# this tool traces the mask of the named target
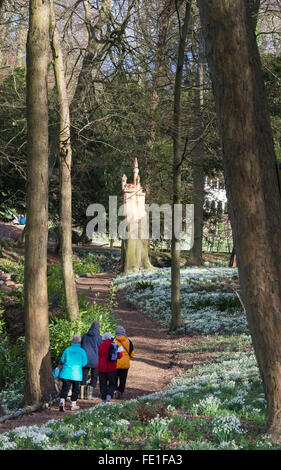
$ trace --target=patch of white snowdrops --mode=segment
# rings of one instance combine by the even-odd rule
[[[237,294],[237,288],[238,272],[236,268],[216,267],[187,267],[181,269],[181,311],[184,327],[178,333],[210,335],[216,333],[233,334],[248,333],[247,320]],[[143,270],[138,273],[131,273],[114,278],[118,289],[124,290],[127,299],[147,314],[165,328],[169,327],[171,316],[171,268]]]
[[[92,446],[97,449],[105,449],[112,444],[112,437],[118,433],[123,436],[120,442],[134,440],[131,434],[136,426],[134,414],[129,411],[142,403],[147,406],[152,405],[155,400],[161,401],[169,412],[169,416],[165,417],[156,416],[144,424],[140,432],[145,433],[149,428],[149,433],[159,437],[164,436],[175,428],[178,417],[177,410],[186,410],[186,416],[191,415],[196,419],[200,419],[202,432],[205,436],[210,434],[210,440],[204,439],[194,440],[188,438],[188,432],[186,441],[181,443],[181,449],[230,449],[235,450],[248,447],[247,438],[247,431],[244,425],[244,419],[254,422],[265,418],[266,405],[262,389],[255,357],[252,352],[244,353],[239,352],[227,358],[220,358],[215,362],[196,367],[190,372],[174,380],[166,390],[123,402],[95,406],[77,413],[65,421],[57,420],[51,420],[42,426],[20,427],[0,435],[0,450],[29,449],[54,450],[75,449],[78,444],[87,446],[90,438]],[[272,449],[281,448],[271,443],[266,434],[258,437],[255,443],[251,440],[251,448],[262,449]],[[188,417],[184,424],[188,427]]]

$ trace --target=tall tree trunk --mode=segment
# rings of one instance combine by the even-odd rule
[[[188,0],[186,3],[185,16],[183,25],[180,29],[180,35],[178,53],[178,57],[176,74],[174,92],[174,109],[173,132],[173,197],[172,220],[172,232],[171,255],[171,318],[170,329],[175,330],[182,325],[180,298],[180,259],[181,255],[180,246],[180,240],[177,239],[175,231],[175,205],[181,204],[181,166],[182,162],[181,151],[181,127],[180,123],[181,117],[181,94],[185,47],[191,7],[191,2]]]
[[[6,32],[6,28],[7,12],[5,8],[5,0],[0,1],[0,21],[1,19],[0,26],[0,66],[5,65],[5,49],[4,44],[6,43],[6,39],[7,35]]]
[[[229,267],[237,267],[236,256],[235,248],[233,247],[229,262]]]
[[[27,197],[27,218],[25,244],[25,281],[24,285],[25,293],[25,327],[26,371],[25,403],[30,404],[46,400],[55,394],[54,382],[51,373],[51,365],[49,345],[49,328],[47,282],[47,250],[48,228],[48,113],[47,76],[49,37],[49,2],[45,0],[31,0],[27,49],[27,118],[28,140]]]
[[[53,4],[53,0],[50,0],[50,33],[53,56],[53,62],[58,96],[60,120],[59,149],[60,196],[60,248],[66,305],[67,316],[70,321],[75,320],[79,315],[79,310],[78,299],[74,276],[72,257],[72,194],[71,177],[72,155],[70,128],[70,119],[69,106],[65,78],[63,60]]]
[[[26,28],[24,15],[25,13],[25,5],[20,6],[19,17],[19,24],[17,34],[17,41],[16,62],[16,67],[24,67],[25,62],[24,51],[25,53],[26,41]]]
[[[202,122],[203,90],[203,80],[204,76],[203,55],[202,45],[200,40],[199,46],[198,61],[196,77],[196,86],[194,96],[194,140],[197,141],[193,150],[192,155],[193,188],[194,220],[194,243],[190,253],[189,260],[190,264],[199,265],[203,263],[202,249],[203,239],[203,216],[204,194],[204,189],[205,177],[203,163],[203,151],[204,153],[203,143],[200,137],[203,131]]]
[[[239,271],[243,301],[246,307],[247,317],[268,406],[268,431],[274,439],[280,440],[281,430],[281,245],[281,204],[272,134],[267,106],[261,65],[248,2],[237,0],[233,2],[226,0],[199,0],[200,15],[205,38],[207,56],[212,78],[222,145],[226,184]]]

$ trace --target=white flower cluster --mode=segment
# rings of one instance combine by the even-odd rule
[[[63,449],[66,441],[75,448],[78,440],[87,438],[90,432],[91,439],[97,439],[97,448],[107,448],[112,444],[110,436],[118,430],[130,433],[135,424],[130,418],[124,419],[122,415],[127,417],[136,405],[144,404],[151,405],[151,401],[158,401],[164,404],[170,412],[179,406],[201,416],[213,416],[211,427],[213,435],[216,439],[217,443],[205,441],[191,441],[182,444],[182,449],[223,449],[236,450],[239,446],[239,436],[244,433],[239,419],[232,410],[238,411],[243,410],[253,413],[264,413],[265,403],[264,395],[258,391],[260,381],[255,357],[253,353],[241,353],[233,353],[231,357],[220,358],[215,362],[196,367],[186,375],[181,376],[174,380],[166,390],[120,403],[113,403],[108,406],[97,405],[81,411],[73,416],[72,423],[56,420],[51,420],[43,426],[21,427],[7,433],[0,435],[0,450],[10,450],[26,448],[45,450],[56,449]],[[152,437],[160,438],[170,432],[170,425],[174,419],[171,413],[168,417],[156,416],[148,422],[147,430]],[[269,439],[260,439],[260,447],[270,449],[272,445]],[[254,400],[250,395],[252,383],[257,391]]]
[[[211,415],[215,414],[219,409],[222,403],[220,399],[214,395],[210,395],[203,399],[202,399],[197,403],[192,405],[191,410],[191,414],[196,415],[200,414]]]
[[[218,448],[211,443],[211,442],[204,440],[200,441],[190,441],[180,447],[180,450],[215,450]]]
[[[16,442],[12,441],[7,435],[3,434],[1,435],[0,436],[0,450],[13,450],[17,448],[17,446]]]
[[[248,332],[246,316],[242,312],[242,306],[232,309],[229,314],[227,306],[229,301],[238,299],[232,291],[228,292],[227,284],[234,285],[238,275],[236,269],[219,267],[203,268],[190,267],[181,269],[181,312],[184,325],[183,331],[187,334],[193,333],[212,334],[222,331],[227,334]],[[124,289],[127,299],[135,304],[163,327],[168,327],[171,316],[171,271],[169,267],[164,269],[143,270],[138,273],[117,276],[115,283],[119,289]],[[225,301],[225,310],[218,308],[218,301]],[[138,288],[138,283],[143,285]],[[226,283],[221,279],[227,279]]]
[[[157,414],[156,416],[149,421],[149,431],[152,435],[160,437],[168,430],[169,425],[172,420],[166,417],[162,417]]]
[[[228,442],[234,438],[237,434],[241,434],[244,432],[241,426],[240,421],[236,415],[232,414],[228,414],[224,415],[220,415],[214,418],[212,422],[212,432],[221,444],[223,442]]]
[[[32,426],[28,427],[23,426],[15,428],[11,433],[13,438],[14,443],[22,442],[21,443],[28,441],[34,449],[47,450],[49,443],[49,438],[42,428],[41,430],[38,426]]]
[[[118,420],[114,423],[118,426],[129,426],[130,424],[131,423],[127,420],[125,419],[121,419],[119,420]]]

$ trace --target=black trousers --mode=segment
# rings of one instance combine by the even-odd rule
[[[116,390],[119,391],[121,393],[123,393],[125,389],[128,372],[128,369],[117,369],[117,373]]]
[[[85,367],[82,369],[83,373],[83,380],[82,384],[85,385],[86,385],[88,377],[89,369],[91,373],[91,379],[90,386],[94,388],[95,388],[97,383],[98,377],[98,369],[96,368],[89,367]]]
[[[99,372],[99,377],[100,391],[102,400],[105,400],[107,395],[110,395],[113,399],[114,392],[116,388],[116,386],[117,372]]]
[[[75,381],[66,379],[62,379],[63,384],[62,385],[61,393],[60,394],[60,398],[67,399],[68,394],[71,387],[72,385],[72,392],[71,401],[77,401],[79,395],[80,387],[80,381]]]

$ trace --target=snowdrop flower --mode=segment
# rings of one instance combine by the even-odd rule
[[[73,437],[76,438],[85,437],[87,436],[87,432],[85,430],[81,429],[78,430],[77,430],[73,433]]]
[[[0,450],[12,450],[17,448],[17,444],[14,442],[10,440],[8,436],[3,434],[3,435],[0,436]]]
[[[239,449],[239,445],[238,447],[233,439],[232,441],[223,441],[219,443],[218,449],[223,450],[237,450]]]
[[[233,435],[238,434],[242,434],[243,432],[240,421],[235,415],[231,414],[227,414],[225,415],[220,415],[215,418],[212,422],[212,431],[214,435],[220,442],[229,441]]]
[[[130,424],[131,423],[127,420],[125,419],[121,419],[117,421],[114,423],[118,426],[129,426]]]

